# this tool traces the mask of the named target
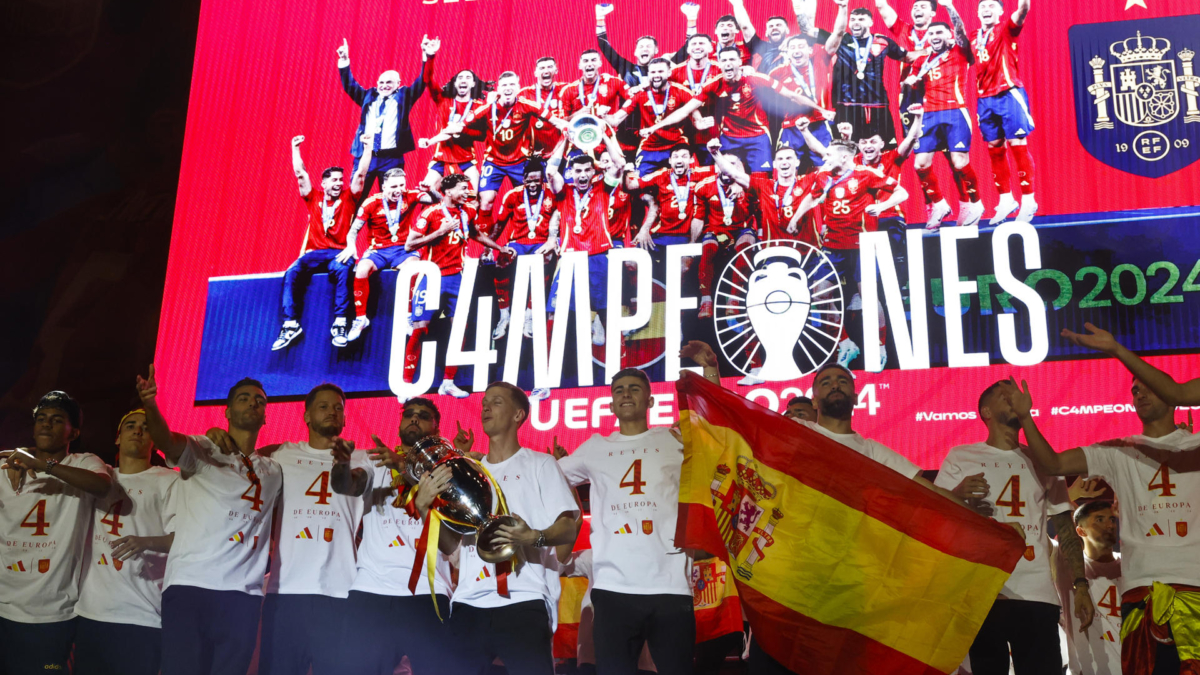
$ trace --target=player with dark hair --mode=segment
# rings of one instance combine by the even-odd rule
[[[1121,582],[1121,553],[1113,551],[1117,541],[1117,516],[1112,502],[1098,499],[1083,503],[1073,513],[1074,526],[1084,545],[1084,561],[1087,592],[1096,608],[1096,622],[1092,629],[1082,633],[1074,627],[1075,619],[1069,612],[1063,614],[1063,626],[1067,639],[1069,672],[1084,675],[1113,675],[1121,672],[1121,605],[1118,587]],[[1056,579],[1056,584],[1060,600],[1064,607],[1072,606],[1076,595],[1082,592],[1073,582],[1074,576],[1063,556],[1059,555]]]
[[[555,441],[553,452],[564,475],[573,486],[589,483],[593,517],[592,538],[594,576],[590,593],[594,611],[593,635],[598,673],[634,673],[643,644],[647,644],[659,674],[691,674],[696,630],[690,576],[691,561],[688,553],[674,545],[683,446],[666,427],[649,428],[648,411],[654,404],[649,378],[640,370],[626,367],[615,374],[611,383],[611,413],[618,419],[619,432],[608,435],[594,434],[570,455]],[[707,344],[692,342],[685,354],[704,367],[705,376],[719,382],[716,354]]]
[[[802,137],[801,130],[805,128],[826,146],[833,140],[829,120],[834,119],[834,113],[831,109],[832,77],[832,60],[845,29],[846,15],[846,1],[838,2],[837,24],[827,43],[814,45],[806,35],[793,35],[784,40],[783,51],[786,57],[785,63],[769,73],[785,86],[801,93],[809,103],[809,112],[791,111],[783,116],[777,147],[792,147],[801,163],[801,172],[805,173],[822,165],[822,156],[812,151]],[[807,125],[797,125],[799,119],[807,119]]]
[[[629,85],[621,78],[600,71],[601,63],[601,55],[597,50],[589,49],[581,53],[579,60],[580,79],[566,85],[562,93],[563,113],[566,118],[573,118],[580,110],[595,115],[604,115],[616,112],[629,97]]]
[[[1038,471],[1027,447],[1020,444],[1021,423],[1010,402],[1015,388],[1010,380],[1002,380],[986,388],[979,399],[978,414],[989,432],[985,441],[949,449],[934,483],[953,492],[962,501],[983,502],[982,509],[998,522],[1010,524],[1026,539],[1027,548],[993,604],[970,650],[971,671],[978,675],[1002,675],[1009,672],[1010,656],[1017,675],[1061,672],[1061,655],[1058,635],[1060,601],[1054,582],[1051,541],[1046,528],[1048,518],[1057,536],[1059,552],[1077,585],[1086,585],[1083,545],[1075,529],[1065,481]],[[1080,592],[1074,598],[1073,613],[1083,633],[1092,623],[1094,610],[1089,594]]]
[[[756,68],[761,73],[769,73],[784,63],[783,44],[791,29],[787,18],[780,16],[772,16],[767,19],[762,37],[757,33],[745,5],[745,0],[730,0],[731,9],[750,52],[761,59]],[[792,0],[797,26],[797,34],[807,35],[814,31],[811,23],[815,8],[808,5],[813,4],[804,0]],[[750,61],[746,60],[746,65],[751,65]]]
[[[693,98],[687,87],[670,81],[671,63],[665,58],[656,58],[650,61],[648,83],[634,92],[618,111],[606,117],[606,121],[614,127],[618,127],[628,118],[635,115],[635,128],[643,130],[635,159],[635,166],[640,176],[644,177],[667,166],[674,148],[689,142],[681,126],[664,127],[652,133],[645,131],[667,115],[677,110]],[[694,127],[704,129],[713,121],[702,118],[699,111],[694,111],[691,116]]]
[[[816,226],[816,219],[805,214],[792,225],[803,198],[811,188],[818,174],[814,172],[801,176],[796,175],[799,160],[795,149],[789,146],[780,146],[775,153],[773,178],[749,173],[739,156],[723,152],[722,144],[718,141],[710,143],[710,149],[717,160],[716,166],[722,173],[730,175],[737,183],[750,192],[759,209],[759,238],[766,241],[781,239],[795,239],[819,247],[821,238]]]
[[[508,228],[508,246],[516,256],[537,254],[549,256],[550,252],[543,251],[549,236],[550,209],[552,202],[545,187],[545,168],[540,162],[530,161],[526,166],[523,185],[507,192],[501,202],[492,235],[494,239],[500,239],[504,230]],[[514,281],[513,258],[501,261],[494,283],[500,316],[492,338],[498,340],[506,334],[510,320],[511,294]],[[551,268],[547,265],[545,283],[549,283]],[[532,316],[528,312],[526,323],[531,324]]]
[[[431,299],[427,294],[428,278],[422,276],[416,287],[412,316],[413,330],[406,343],[403,376],[406,382],[413,382],[421,351],[421,344],[433,319],[443,315],[450,319],[454,318],[461,284],[467,240],[472,238],[488,249],[514,255],[513,249],[497,245],[477,221],[477,211],[467,204],[475,197],[468,179],[459,173],[442,179],[439,191],[442,195],[441,203],[424,209],[410,229],[405,246],[408,251],[421,250],[422,259],[431,261],[438,265],[440,272],[440,298],[436,309],[429,308]],[[456,386],[454,382],[457,366],[446,365],[438,394],[464,398],[470,395]]]
[[[1122,510],[1119,525],[1122,554],[1121,561],[1122,673],[1149,675],[1153,672],[1181,672],[1179,663],[1200,648],[1195,629],[1200,623],[1200,565],[1200,542],[1189,535],[1198,524],[1195,501],[1200,498],[1200,437],[1176,427],[1174,419],[1175,404],[1158,397],[1136,370],[1131,389],[1134,407],[1142,425],[1142,433],[1056,453],[1033,424],[1031,395],[1025,382],[1013,387],[1012,404],[1026,433],[1027,442],[1039,469],[1051,475],[1083,475],[1101,478],[1111,487]],[[1153,635],[1172,635],[1175,645],[1163,643]],[[1179,628],[1169,629],[1164,617],[1174,612],[1168,623]]]
[[[234,673],[248,668],[256,645],[275,506],[282,488],[282,469],[275,460],[256,452],[259,433],[265,423],[266,395],[260,382],[245,377],[230,388],[225,409],[231,453],[224,451],[205,436],[187,436],[172,431],[159,408],[153,365],[146,378],[137,377],[138,390],[146,411],[147,427],[156,446],[163,451],[169,467],[180,469],[180,479],[173,489],[172,502],[174,537],[166,567],[162,594],[163,675]]]
[[[78,675],[117,673],[135,675],[156,675],[159,671],[162,645],[161,602],[163,576],[173,534],[168,534],[171,518],[167,505],[180,473],[164,467],[150,465],[154,446],[147,428],[145,411],[138,409],[127,413],[117,426],[117,467],[110,471],[113,489],[95,503],[91,555],[83,563],[80,595],[74,611],[79,617],[74,650],[74,672]]]
[[[920,52],[928,48],[927,31],[935,16],[937,8],[937,0],[913,0],[910,11],[911,22],[900,17],[895,10],[888,4],[888,0],[875,0],[875,5],[889,33],[901,47],[908,52]],[[922,97],[920,90],[904,85],[898,95],[901,122],[906,134],[912,123],[910,108],[921,103]],[[901,62],[899,79],[903,83],[912,73],[912,64],[907,61]]]
[[[690,94],[694,96],[700,93],[706,83],[721,73],[713,57],[715,48],[714,38],[706,34],[695,34],[689,36],[686,47],[688,57],[684,62],[676,64],[672,69],[669,80],[687,87]],[[702,165],[711,165],[713,160],[706,147],[708,141],[719,136],[719,129],[715,122],[716,118],[716,105],[710,104],[702,107],[697,112],[704,121],[699,125],[705,128],[685,128],[684,135],[692,144],[693,153]]]
[[[417,215],[440,195],[431,189],[405,190],[406,173],[401,167],[387,171],[382,179],[383,189],[365,200],[346,237],[346,247],[337,259],[337,263],[348,263],[356,257],[358,234],[365,226],[369,237],[367,248],[355,266],[353,283],[354,319],[345,337],[347,343],[355,341],[371,323],[367,313],[370,290],[370,277],[380,270],[397,269],[410,259],[416,259],[420,255],[405,248],[409,230]]]
[[[411,112],[431,77],[434,58],[440,47],[440,39],[423,36],[421,46],[423,65],[422,73],[408,87],[400,86],[400,74],[394,70],[387,70],[380,74],[375,87],[368,89],[360,85],[351,74],[348,44],[344,38],[337,50],[338,59],[337,63],[343,90],[361,108],[359,124],[350,153],[357,163],[364,154],[363,137],[373,139],[374,154],[369,158],[365,184],[368,188],[390,168],[403,168],[405,154],[414,148],[415,144],[409,122]]]
[[[981,0],[977,9],[981,26],[973,35],[972,42],[975,52],[977,84],[977,112],[981,136],[987,142],[989,155],[999,199],[991,225],[997,225],[1016,212],[1018,222],[1030,222],[1038,209],[1034,193],[1033,161],[1028,148],[1026,136],[1034,129],[1034,122],[1030,113],[1028,99],[1019,76],[1017,47],[1018,39],[1030,8],[1030,0],[1016,0],[1016,8],[1005,21],[1002,0]],[[1012,196],[1011,176],[1008,163],[1007,148],[1011,148],[1017,165],[1018,182],[1022,197],[1020,205]]]
[[[416,673],[445,673],[449,636],[439,616],[448,618],[452,579],[450,563],[444,554],[438,555],[433,572],[433,602],[429,582],[423,579],[410,590],[409,583],[414,567],[424,570],[425,561],[415,554],[423,529],[423,520],[435,497],[446,486],[447,466],[423,475],[413,502],[405,507],[407,487],[404,476],[404,457],[420,439],[439,433],[440,413],[433,401],[417,396],[404,403],[399,428],[400,445],[393,451],[376,436],[371,436],[376,446],[370,450],[366,481],[331,481],[334,492],[362,499],[362,540],[357,550],[357,566],[345,605],[345,630],[341,640],[345,664],[341,671],[377,675],[391,675],[406,655]]]
[[[889,36],[872,33],[874,18],[872,12],[864,7],[857,7],[850,13],[848,34],[839,37],[833,76],[833,101],[836,107],[838,123],[851,123],[855,132],[854,140],[878,134],[889,147],[896,142],[897,138],[887,90],[883,81],[887,58],[906,63],[910,57],[907,51]]]
[[[783,412],[784,416],[799,421],[804,420],[816,422],[817,414],[812,399],[804,396],[796,396],[789,399]]]
[[[825,158],[826,165],[801,203],[791,221],[797,226],[804,215],[819,205],[826,232],[822,245],[839,275],[848,309],[862,313],[862,299],[853,299],[858,295],[859,261],[858,235],[867,229],[867,217],[877,217],[904,202],[908,195],[902,186],[881,171],[854,165],[858,149],[852,141],[837,140],[830,145]],[[847,334],[839,345],[838,364],[847,367],[860,353],[858,345]],[[867,370],[878,372],[884,366],[880,364],[867,364]]]
[[[691,217],[690,241],[703,243],[699,270],[700,302],[697,318],[711,318],[713,314],[713,283],[716,269],[721,269],[739,252],[757,242],[757,229],[756,214],[759,210],[758,202],[747,189],[738,184],[730,173],[721,172],[700,180],[695,189],[695,197]],[[736,156],[730,155],[725,158],[726,165],[733,166],[744,174],[744,169]]]
[[[662,128],[679,124],[691,116],[693,112],[707,104],[714,104],[717,100],[728,101],[728,107],[722,119],[720,141],[726,151],[744,152],[749,170],[753,172],[769,172],[771,168],[771,146],[766,117],[757,93],[758,88],[768,89],[790,100],[805,112],[811,108],[804,96],[759,72],[743,73],[741,55],[735,47],[721,47],[717,59],[722,76],[709,81],[698,95],[674,112],[642,131],[644,135]]]
[[[711,167],[694,168],[691,150],[688,145],[681,143],[669,149],[669,167],[651,173],[642,179],[631,173],[626,175],[625,188],[630,191],[643,190],[642,200],[648,203],[653,202],[656,208],[649,211],[633,241],[637,246],[653,252],[659,247],[688,243],[692,240],[691,233],[693,213],[696,201],[696,187],[702,180],[714,174]]]
[[[296,136],[291,141],[293,170],[297,179],[299,192],[308,212],[304,243],[300,257],[290,265],[284,274],[282,301],[284,319],[279,335],[270,348],[274,351],[284,349],[303,333],[299,320],[298,300],[303,296],[299,283],[316,272],[327,271],[334,286],[334,321],[331,329],[333,346],[342,347],[346,345],[347,317],[350,307],[350,260],[342,254],[346,247],[346,238],[364,189],[364,183],[371,160],[374,140],[368,136],[363,139],[363,158],[353,176],[348,191],[343,186],[344,169],[334,166],[323,170],[320,190],[314,190],[300,152],[300,145],[305,140],[304,136]]]
[[[927,34],[930,53],[914,61],[914,73],[904,82],[909,86],[924,85],[922,132],[914,164],[928,203],[932,204],[927,229],[936,230],[951,210],[944,200],[932,202],[940,193],[932,178],[934,152],[947,152],[961,201],[957,224],[961,226],[977,225],[984,209],[979,197],[976,173],[970,165],[971,123],[964,95],[968,80],[968,69],[974,60],[963,21],[949,0],[942,1],[954,26],[939,21],[931,24]]]
[[[457,133],[445,133],[446,127],[457,128],[472,108],[481,103],[485,94],[494,88],[494,83],[482,80],[476,73],[468,69],[461,70],[443,86],[439,87],[433,76],[433,66],[425,68],[425,82],[436,109],[435,128],[439,131],[432,138],[420,138],[416,144],[423,150],[435,144],[434,153],[426,174],[421,184],[428,188],[435,186],[438,180],[449,172],[466,174],[470,179],[473,187],[478,186],[480,176],[476,160],[475,144],[483,139],[484,135],[480,131],[464,129]]]
[[[475,535],[459,536],[443,533],[448,550],[459,549],[459,584],[453,595],[449,632],[472,637],[455,645],[452,655],[458,666],[445,672],[464,673],[475,672],[500,658],[510,673],[553,673],[552,638],[555,627],[560,589],[555,546],[572,545],[577,537],[579,507],[570,487],[552,456],[523,447],[518,438],[519,428],[528,420],[530,405],[523,391],[509,383],[493,383],[485,390],[481,403],[481,423],[488,440],[488,452],[480,462],[502,493],[516,524],[498,527],[497,545],[513,545],[522,563],[517,567],[483,562],[476,549]]]
[[[79,572],[84,561],[94,500],[108,495],[112,483],[104,462],[91,453],[70,453],[70,446],[81,436],[81,411],[78,403],[63,391],[51,391],[33,408],[33,446],[0,452],[3,477],[0,484],[0,529],[5,570],[0,570],[0,669],[14,675],[23,675],[54,671],[67,672],[73,637],[76,632],[75,604],[80,595]]]
[[[542,117],[534,120],[532,142],[530,150],[530,157],[545,161],[563,136],[561,130],[552,123],[541,119],[563,118],[562,94],[566,85],[556,81],[558,67],[556,59],[550,56],[542,56],[535,63],[534,83],[521,89],[518,94],[520,98],[534,102],[542,110]]]

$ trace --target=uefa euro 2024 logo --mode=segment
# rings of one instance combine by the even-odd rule
[[[1073,26],[1069,31],[1076,83],[1077,125],[1081,142],[1095,158],[1113,167],[1142,176],[1157,177],[1181,169],[1197,159],[1200,142],[1196,132],[1200,129],[1200,77],[1193,72],[1196,53],[1187,43],[1200,43],[1200,20],[1195,15],[1159,19]]]
[[[755,373],[761,380],[776,381],[793,380],[811,373],[832,357],[837,348],[843,325],[844,302],[837,272],[830,260],[817,248],[799,241],[779,240],[759,243],[742,250],[725,266],[717,285],[714,319],[718,341],[728,361],[745,374]]]

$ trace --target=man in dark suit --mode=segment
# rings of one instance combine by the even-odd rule
[[[338,49],[338,67],[343,88],[349,97],[361,107],[360,123],[352,144],[351,152],[356,164],[363,153],[361,138],[365,133],[375,137],[375,152],[366,178],[365,193],[369,193],[373,184],[378,180],[382,189],[383,174],[392,168],[404,168],[404,155],[416,147],[409,123],[409,117],[414,105],[424,91],[426,78],[420,73],[408,87],[400,86],[400,77],[397,71],[391,69],[380,74],[375,87],[368,89],[360,85],[352,76],[346,39]],[[440,47],[440,40],[424,36],[422,42],[423,69],[432,69],[434,56]]]

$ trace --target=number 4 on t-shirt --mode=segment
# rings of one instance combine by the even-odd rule
[[[1110,616],[1116,617],[1120,617],[1120,604],[1117,597],[1116,586],[1110,585],[1096,606],[1107,611]]]
[[[1170,469],[1164,462],[1153,476],[1148,486],[1149,491],[1161,490],[1160,497],[1166,497],[1175,496],[1173,491],[1176,485],[1170,481]]]
[[[330,471],[323,471],[312,483],[304,495],[318,498],[315,503],[318,505],[328,505],[332,494],[329,490]],[[319,484],[319,489],[314,490]]]
[[[261,507],[264,503],[261,497],[261,483],[257,482],[253,482],[242,495],[242,499],[251,502],[251,509],[255,511],[261,511]]]
[[[1020,493],[1020,475],[1013,475],[1005,485],[995,502],[996,507],[1009,507],[1008,517],[1023,517],[1022,508],[1027,504],[1021,500]],[[1004,495],[1009,492],[1010,498],[1006,500]]]
[[[637,458],[630,466],[625,473],[619,486],[622,488],[632,488],[630,495],[637,495],[644,494],[642,489],[647,483],[641,479],[642,460]],[[629,479],[632,473],[632,480]]]
[[[35,530],[31,536],[48,536],[47,530],[50,524],[46,519],[45,513],[46,507],[46,500],[42,499],[30,510],[23,520],[20,526],[24,528],[31,528]],[[35,516],[36,512],[36,519],[30,523],[30,518]]]
[[[99,521],[109,527],[109,534],[115,537],[119,535],[120,531],[123,526],[121,522],[121,512],[124,504],[124,500],[118,500],[109,508],[104,517]]]

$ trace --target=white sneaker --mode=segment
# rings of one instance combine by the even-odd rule
[[[605,328],[598,315],[593,319],[592,326],[592,343],[596,346],[603,346],[606,341]]]
[[[959,226],[967,227],[978,224],[981,219],[984,212],[984,207],[982,202],[968,202],[960,205],[960,209],[958,221]]]
[[[500,310],[500,317],[497,325],[493,332],[492,337],[493,340],[499,340],[506,334],[508,326],[510,322],[510,310],[506,308]]]
[[[331,326],[332,342],[333,345],[340,348],[345,346],[349,343],[346,336],[347,330],[347,326],[345,317],[338,317]]]
[[[532,401],[540,401],[549,398],[551,391],[547,388],[536,388],[530,392],[529,399]]]
[[[1012,197],[1011,193],[1001,194],[995,209],[995,215],[990,219],[989,224],[994,226],[1002,223],[1020,208],[1018,202]]]
[[[1033,194],[1027,194],[1022,197],[1020,209],[1016,218],[1017,222],[1027,223],[1031,222],[1038,209],[1038,205]]]
[[[753,386],[765,383],[765,380],[760,377],[761,368],[751,368],[751,371],[736,383],[740,386]]]
[[[861,351],[857,344],[848,338],[839,343],[839,351],[837,360],[837,364],[849,370],[849,365],[854,359],[858,357]]]
[[[886,346],[882,343],[880,343],[880,360],[876,368],[869,365],[866,368],[868,372],[876,373],[882,372],[886,366],[887,360]]]
[[[358,339],[362,333],[370,324],[369,318],[365,316],[361,316],[355,318],[346,336],[346,342],[352,342]]]
[[[446,395],[461,399],[469,397],[469,393],[456,386],[452,379],[444,379],[439,388],[438,393],[440,395]]]
[[[532,315],[533,313],[530,307],[526,312],[523,329],[523,334],[525,338],[533,338],[533,322]]]
[[[929,214],[925,228],[930,231],[937,231],[940,227],[943,220],[952,213],[952,209],[944,199],[930,206]]]

